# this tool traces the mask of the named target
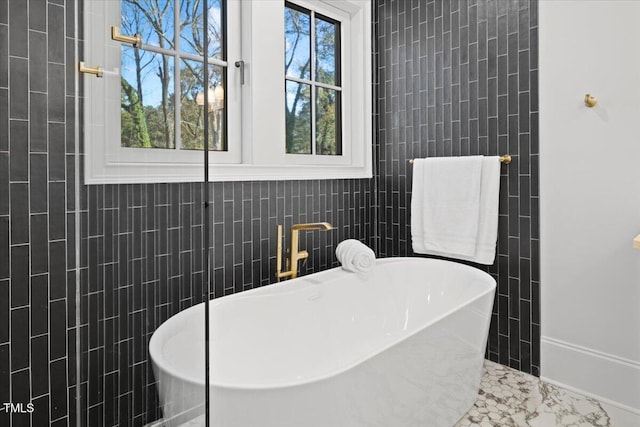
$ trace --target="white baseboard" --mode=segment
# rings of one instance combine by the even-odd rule
[[[631,360],[547,337],[541,337],[541,376],[543,380],[594,398],[625,411],[637,415],[640,419],[640,362]]]

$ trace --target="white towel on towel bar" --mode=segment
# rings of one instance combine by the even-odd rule
[[[412,240],[414,252],[456,258],[491,265],[495,258],[495,247],[497,238],[500,164],[499,157],[467,156],[461,157],[418,159],[414,160],[411,214]]]

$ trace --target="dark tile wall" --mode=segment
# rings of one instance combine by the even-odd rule
[[[170,316],[203,300],[203,279],[202,246],[204,233],[202,183],[183,184],[83,186],[82,227],[82,315],[81,332],[83,375],[81,379],[83,419],[90,426],[106,425],[139,426],[159,418],[155,385],[147,350],[150,337],[157,327]],[[305,274],[337,266],[334,253],[338,242],[347,238],[356,238],[370,244],[376,226],[372,220],[373,180],[323,180],[215,183],[211,185],[212,216],[211,239],[211,267],[216,298],[275,282],[276,226],[282,223],[286,231],[295,223],[328,221],[337,228],[332,231],[313,231],[302,233],[300,246],[311,253],[301,272]]]
[[[489,337],[488,357],[492,360],[539,376],[539,260],[538,125],[538,45],[537,0],[377,0],[377,8],[378,116],[379,161],[378,165],[380,256],[412,255],[410,228],[410,210],[412,171],[408,160],[416,157],[512,154],[513,163],[502,166],[497,257],[495,264],[489,267],[479,266],[496,278],[498,285]]]
[[[0,403],[23,404],[8,411],[0,405],[0,425],[66,426],[74,424],[76,386],[75,263],[75,171],[73,51],[68,48],[73,35],[73,3],[40,0],[0,1]],[[33,403],[33,412],[29,413],[27,403]]]
[[[74,1],[0,1],[0,402],[34,403],[34,413],[10,415],[0,407],[0,425],[75,425],[76,406],[80,408],[82,425],[141,425],[159,416],[146,348],[151,333],[167,317],[202,300],[203,268],[198,252],[203,236],[201,184],[113,185],[81,187],[80,206],[75,206],[75,158]],[[275,267],[275,225],[328,220],[339,228],[334,232],[307,232],[302,243],[313,254],[302,271],[308,273],[336,265],[332,249],[343,238],[358,238],[379,249],[381,256],[411,255],[408,224],[412,172],[406,160],[419,156],[511,152],[515,162],[503,169],[498,263],[487,270],[498,279],[499,287],[489,341],[489,358],[538,374],[539,332],[537,81],[537,5],[535,1],[377,1],[375,7],[377,39],[374,63],[378,63],[377,150],[379,172],[375,180],[356,180],[219,183],[212,185],[212,273],[216,297],[271,283]],[[80,328],[75,327],[76,266],[81,281]],[[76,331],[81,337],[81,379],[76,382]],[[76,224],[81,229],[80,266],[75,263]],[[81,384],[80,403],[76,404],[76,383]]]

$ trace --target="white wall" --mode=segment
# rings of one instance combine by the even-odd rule
[[[594,1],[541,0],[539,9],[541,232],[541,375],[545,379],[572,387],[640,414],[640,250],[632,248],[632,240],[640,231],[640,24],[640,1],[618,0]],[[582,102],[588,91],[600,100],[595,108],[587,108]]]

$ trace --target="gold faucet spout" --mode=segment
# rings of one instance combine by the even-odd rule
[[[310,223],[296,224],[292,226],[292,231],[296,231],[301,230],[305,231],[308,230],[330,230],[334,228],[330,223],[326,222],[319,222],[317,223]]]

